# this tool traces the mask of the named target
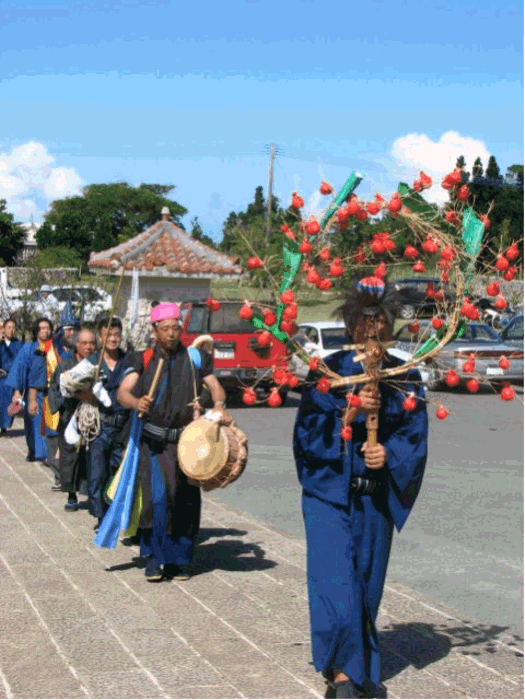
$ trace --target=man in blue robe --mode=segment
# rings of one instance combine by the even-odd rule
[[[71,297],[67,302],[63,310],[59,319],[59,325],[53,337],[53,341],[61,360],[67,359],[73,355],[72,341],[74,333],[80,329],[80,322],[74,315]]]
[[[23,412],[25,436],[28,450],[26,460],[30,462],[39,461],[46,462],[48,455],[48,448],[46,436],[41,434],[44,389],[41,385],[41,363],[37,354],[38,349],[51,338],[53,327],[51,320],[42,317],[37,319],[33,326],[33,340],[22,347],[18,353],[5,382],[5,386],[13,390],[12,400],[23,400],[25,404]],[[37,389],[35,398],[36,404],[29,401],[29,388]]]
[[[375,624],[384,585],[394,527],[401,530],[418,495],[426,462],[428,423],[420,372],[412,369],[396,377],[393,385],[383,382],[354,385],[348,397],[346,390],[318,391],[315,383],[304,388],[294,430],[294,452],[299,479],[303,489],[302,503],[307,542],[307,569],[313,658],[316,670],[323,673],[329,685],[326,697],[348,698],[361,697],[383,697],[378,636]],[[359,345],[372,340],[380,345],[390,339],[396,307],[395,291],[375,278],[368,278],[354,286],[340,310],[352,340]],[[362,374],[363,368],[354,351],[340,351],[325,359],[326,365],[341,377]],[[367,417],[378,413],[377,444],[372,447],[367,436]],[[383,349],[381,362],[383,369],[403,364]],[[416,403],[414,410],[404,410],[404,397],[413,392]],[[360,396],[350,403],[351,393]],[[361,284],[374,279],[376,284]]]
[[[13,389],[6,384],[6,380],[9,373],[19,352],[25,343],[15,337],[17,328],[17,324],[14,319],[10,318],[4,322],[4,338],[0,344],[0,368],[6,373],[0,380],[0,436],[4,436],[10,427],[11,429],[14,417],[8,414],[7,409],[11,402]]]
[[[104,490],[109,480],[119,468],[123,453],[123,446],[118,438],[129,416],[130,411],[122,406],[117,400],[117,392],[129,362],[129,358],[120,347],[122,336],[122,322],[117,318],[110,319],[106,317],[100,320],[97,326],[100,346],[105,346],[101,369],[102,382],[111,399],[111,406],[107,407],[93,397],[99,409],[101,429],[99,435],[90,443],[87,459],[87,475],[89,506],[89,511],[97,520],[97,529],[108,507],[104,497]],[[101,349],[88,358],[93,364],[98,365]]]

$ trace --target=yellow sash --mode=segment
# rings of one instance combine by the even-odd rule
[[[52,341],[48,341],[39,348],[45,353],[46,359],[46,378],[48,388],[54,372],[60,361],[60,359]],[[47,396],[43,400],[43,427],[46,427],[57,432],[59,419],[59,412],[53,413],[52,414]]]

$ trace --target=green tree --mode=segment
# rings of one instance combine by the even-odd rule
[[[0,199],[0,257],[5,265],[12,266],[15,262],[18,255],[23,248],[26,237],[26,232],[24,228],[20,223],[15,221],[13,214],[7,211],[7,201],[4,199]]]
[[[216,248],[216,245],[211,237],[204,233],[198,217],[194,217],[191,221],[191,229],[190,233],[191,237],[198,241],[203,243],[211,247]]]
[[[159,220],[161,209],[167,206],[175,223],[180,226],[180,218],[188,211],[175,201],[166,197],[174,189],[173,185],[155,185],[142,184],[138,187],[133,187],[125,182],[106,184],[95,184],[83,188],[82,195],[53,201],[43,224],[36,236],[39,248],[44,248],[60,246],[73,249],[85,262],[92,251],[99,251],[119,244],[136,235]]]
[[[483,167],[482,162],[480,157],[477,157],[473,165],[472,174],[472,178],[478,178],[483,176]]]
[[[507,176],[511,175],[512,174],[516,174],[517,176],[518,181],[522,186],[524,182],[524,166],[522,165],[513,165],[507,168]]]
[[[465,159],[463,155],[460,155],[457,160],[456,163],[456,168],[464,169],[466,164],[466,163]]]
[[[489,178],[496,180],[502,180],[502,178],[499,166],[497,163],[495,156],[490,156],[487,167],[485,175],[488,179]]]
[[[54,268],[81,268],[83,263],[82,258],[72,249],[61,245],[56,247],[51,247],[40,250],[31,258],[31,265],[39,269]]]

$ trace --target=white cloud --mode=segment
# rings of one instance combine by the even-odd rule
[[[463,136],[453,130],[443,134],[437,142],[432,140],[425,134],[412,133],[398,138],[394,142],[390,153],[404,174],[404,179],[410,183],[417,178],[419,171],[423,171],[433,179],[433,187],[425,192],[425,199],[440,204],[448,200],[448,192],[440,187],[440,183],[445,174],[454,169],[458,156],[463,155],[466,162],[466,170],[471,171],[475,158],[480,157],[485,168],[490,155],[484,142],[467,136]]]
[[[80,177],[74,169],[61,167],[52,167],[56,159],[49,153],[43,144],[36,142],[30,142],[13,148],[10,153],[0,152],[0,199],[7,199],[7,209],[20,219],[29,218],[33,215],[37,219],[41,218],[44,212],[42,208],[42,200],[49,202],[53,200],[76,194],[80,192],[82,181]]]

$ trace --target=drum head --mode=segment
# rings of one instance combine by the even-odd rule
[[[214,477],[224,466],[228,458],[229,449],[227,440],[218,424],[204,418],[199,418],[188,425],[183,431],[179,439],[177,450],[180,469],[189,477],[200,480],[204,480]]]

